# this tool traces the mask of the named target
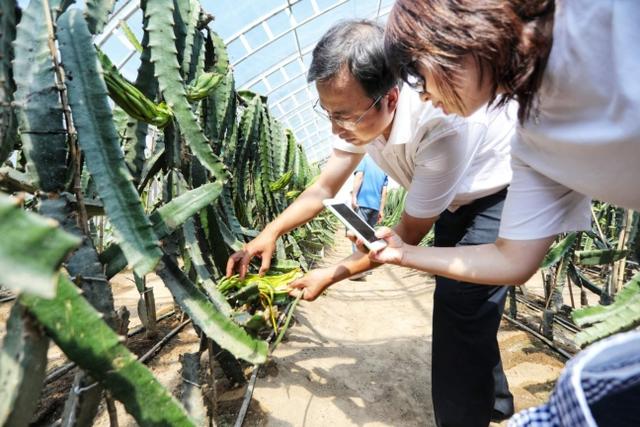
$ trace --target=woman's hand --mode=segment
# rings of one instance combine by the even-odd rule
[[[346,236],[354,245],[358,251],[364,254],[368,254],[369,250],[364,244],[363,240],[362,240],[356,236],[354,232],[348,229],[347,228]]]
[[[289,294],[293,297],[297,297],[302,292],[303,294],[302,299],[308,301],[312,301],[322,294],[322,292],[328,288],[333,282],[332,273],[326,268],[324,269],[318,269],[312,270],[302,277],[289,284],[290,291]]]
[[[405,244],[403,240],[390,228],[386,227],[382,227],[375,232],[377,237],[386,241],[387,246],[377,251],[369,251],[369,258],[373,261],[380,263],[388,263],[401,265],[405,254],[409,245]]]

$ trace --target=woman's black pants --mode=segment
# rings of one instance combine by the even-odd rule
[[[497,340],[497,333],[509,286],[489,286],[457,281],[437,276],[434,298],[432,350],[432,396],[437,426],[443,427],[487,427],[495,409],[508,417],[513,413],[513,401],[502,366]],[[435,224],[435,246],[446,247],[492,243],[496,240],[506,189],[495,194],[479,199],[452,212],[446,210]]]

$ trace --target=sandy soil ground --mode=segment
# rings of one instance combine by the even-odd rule
[[[430,362],[432,298],[435,284],[432,278],[419,272],[391,266],[382,266],[362,281],[346,281],[334,286],[316,302],[300,304],[287,337],[275,351],[269,363],[261,369],[244,426],[433,426],[433,410],[430,397]],[[515,399],[517,410],[539,404],[546,400],[564,363],[541,342],[503,321],[499,335],[504,367]],[[160,381],[178,396],[180,381],[179,354],[197,351],[198,339],[192,327],[188,326],[148,364]],[[112,280],[117,308],[125,304],[131,312],[131,328],[139,324],[136,309],[138,295],[132,280],[123,273]],[[245,391],[244,386],[220,391],[219,400],[220,418],[217,426],[233,425]],[[164,312],[171,309],[174,300],[158,278],[152,278],[148,284],[154,288],[157,311]],[[335,248],[326,253],[323,263],[332,263],[350,253],[350,243],[342,237],[337,237]],[[52,344],[49,369],[66,362],[64,355]],[[119,426],[136,426],[135,422],[118,403]],[[109,426],[109,421],[103,404],[94,426]],[[4,325],[11,303],[0,306],[0,324]],[[67,383],[61,384],[58,399],[61,403],[69,389],[70,373]],[[161,327],[160,336],[177,324],[179,320],[175,319]],[[534,278],[528,289],[539,289],[539,278]],[[140,338],[132,345],[142,348],[147,344]],[[47,418],[55,420],[58,415],[53,413]]]
[[[433,279],[424,274],[392,266],[382,266],[363,281],[346,281],[330,288],[324,296],[313,302],[300,304],[296,316],[298,322],[289,332],[289,339],[278,347],[273,355],[274,366],[266,370],[266,376],[258,380],[253,396],[259,406],[244,425],[289,426],[434,426],[430,390],[430,361],[432,297],[435,285]],[[518,410],[542,403],[548,396],[563,366],[562,362],[541,343],[504,322],[499,335],[504,366]],[[336,245],[324,259],[324,263],[332,263],[346,255],[350,250],[348,241],[338,238]]]

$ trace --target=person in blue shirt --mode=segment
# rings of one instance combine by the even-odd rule
[[[366,154],[354,172],[354,178],[352,196],[352,206],[356,213],[368,223],[372,227],[381,222],[384,216],[384,206],[386,201],[388,177],[367,154]],[[350,277],[350,280],[364,280],[371,272],[369,271],[356,274]],[[356,246],[352,244],[352,253],[357,251]]]
[[[352,207],[367,223],[373,227],[383,219],[384,206],[386,201],[388,178],[386,174],[381,170],[369,156],[365,156],[358,166],[354,174],[354,181],[352,195]]]

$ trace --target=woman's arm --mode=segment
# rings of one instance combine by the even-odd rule
[[[375,234],[387,241],[387,247],[375,253],[371,251],[369,255],[374,262],[391,263],[417,269],[456,280],[489,285],[502,284],[520,285],[527,281],[537,270],[549,247],[556,237],[554,236],[533,240],[517,240],[499,239],[493,244],[451,247],[421,247],[408,245],[392,230],[388,228],[382,228]]]
[[[296,298],[300,292],[304,292],[303,299],[310,301],[315,300],[323,291],[333,284],[350,277],[355,274],[367,271],[380,265],[379,263],[375,262],[362,251],[356,251],[355,253],[334,265],[329,266],[319,269],[312,270],[306,275],[290,284],[291,290],[289,294]],[[400,222],[395,227],[394,235],[399,236],[410,242],[418,244],[421,240],[430,230],[437,218],[415,218],[404,212]],[[358,240],[357,245],[362,249],[362,242]]]

